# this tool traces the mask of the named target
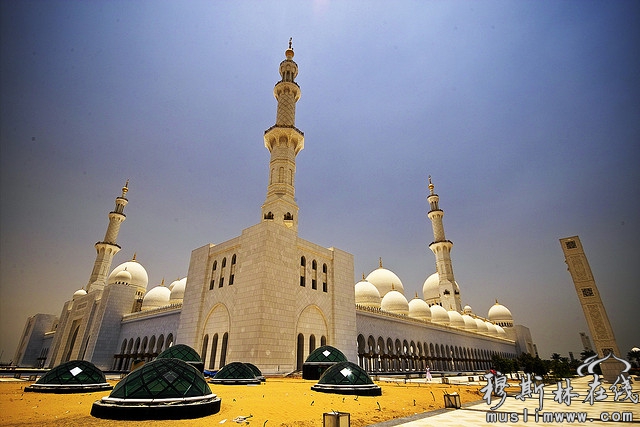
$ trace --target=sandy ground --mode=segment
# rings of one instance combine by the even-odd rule
[[[382,396],[374,397],[340,395],[315,392],[309,388],[316,382],[299,379],[268,378],[262,385],[246,386],[210,385],[213,392],[222,399],[220,412],[203,418],[187,420],[147,421],[116,421],[93,418],[90,414],[91,404],[110,392],[74,394],[24,393],[23,389],[31,383],[22,381],[0,382],[0,426],[112,426],[151,426],[155,427],[184,426],[204,426],[219,425],[223,427],[241,426],[233,420],[239,416],[252,416],[242,425],[252,427],[299,426],[322,426],[323,413],[332,411],[349,412],[352,426],[363,426],[442,408],[444,404],[443,394],[460,393],[462,403],[481,400],[480,386],[430,384],[377,382],[382,389]]]

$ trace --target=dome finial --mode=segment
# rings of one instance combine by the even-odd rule
[[[292,48],[292,37],[290,37],[289,42],[288,48],[285,52],[285,56],[287,60],[291,60],[294,56],[294,52]]]
[[[363,282],[365,279],[365,275],[366,274],[362,273],[362,278]]]
[[[129,179],[127,179],[125,184],[123,188],[122,189],[122,196],[124,199],[126,195],[128,191],[128,189]]]
[[[134,252],[134,253],[133,257],[131,261],[138,261],[136,260],[137,252]]]
[[[380,257],[379,260],[379,268],[383,268],[382,257]]]

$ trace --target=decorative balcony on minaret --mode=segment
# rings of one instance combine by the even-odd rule
[[[294,81],[298,73],[298,66],[293,60],[294,52],[289,40],[289,47],[285,52],[285,60],[281,62],[279,69],[281,80],[277,82],[274,88],[274,95],[277,101],[276,124],[265,131],[264,136],[265,147],[271,152],[269,179],[266,199],[262,207],[262,221],[275,221],[297,231],[298,219],[298,207],[295,197],[295,184],[296,156],[304,147],[304,133],[295,127],[295,112],[296,104],[301,95],[300,86]]]

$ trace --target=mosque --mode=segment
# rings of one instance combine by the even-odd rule
[[[434,239],[429,246],[435,257],[436,271],[424,281],[422,299],[417,296],[408,302],[401,279],[382,265],[355,284],[353,255],[341,249],[323,247],[298,236],[299,209],[295,197],[296,156],[304,147],[304,133],[295,126],[295,110],[302,91],[295,80],[299,71],[290,42],[279,68],[281,78],[274,86],[277,108],[275,124],[264,132],[264,145],[271,152],[266,197],[261,209],[260,222],[241,231],[240,235],[222,243],[205,245],[192,251],[186,278],[148,288],[148,274],[136,257],[110,270],[113,258],[120,250],[117,239],[127,203],[128,181],[115,201],[104,239],[95,244],[97,255],[87,286],[75,292],[58,315],[36,314],[28,319],[14,359],[19,366],[53,367],[70,360],[87,360],[104,370],[129,371],[138,361],[149,361],[175,343],[185,344],[199,351],[206,369],[216,370],[234,361],[251,362],[265,374],[280,375],[300,370],[307,356],[320,346],[330,345],[342,351],[346,358],[371,373],[385,372],[454,371],[487,370],[494,354],[511,358],[523,353],[537,353],[528,327],[514,324],[511,312],[496,301],[485,318],[474,313],[470,306],[461,304],[461,288],[455,280],[450,254],[453,244],[445,235],[439,198],[429,177],[427,198]]]

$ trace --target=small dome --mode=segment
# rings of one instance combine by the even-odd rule
[[[115,284],[117,280],[116,276],[121,272],[126,270],[126,271],[130,276],[128,283],[131,286],[136,286],[145,292],[148,284],[148,274],[142,265],[136,261],[134,255],[134,259],[121,264],[114,268],[108,277],[107,282],[108,285]],[[119,276],[124,278],[126,276]]]
[[[400,278],[395,273],[380,266],[379,268],[373,271],[366,277],[366,281],[372,283],[378,290],[381,297],[384,297],[388,292],[392,290],[392,286],[397,291],[403,294],[404,292],[404,288]]]
[[[413,299],[408,303],[409,307],[409,317],[416,318],[422,320],[431,320],[431,311],[428,305],[425,301],[417,297]]]
[[[155,359],[172,358],[176,358],[188,363],[193,362],[198,363],[202,362],[202,361],[199,355],[194,349],[187,345],[183,344],[177,344],[171,346],[159,354]]]
[[[113,388],[106,380],[104,373],[91,362],[82,360],[72,360],[61,364],[55,367],[46,373],[34,384],[25,388],[25,391],[44,392],[67,393],[88,392],[104,390],[109,390]]]
[[[211,383],[232,385],[237,384],[260,384],[262,379],[257,378],[254,371],[247,364],[240,362],[233,362],[223,366],[210,381]]]
[[[436,304],[430,307],[431,313],[431,321],[435,323],[445,324],[449,324],[450,318],[448,312],[441,306]]]
[[[439,276],[437,272],[429,276],[425,281],[423,285],[423,297],[425,301],[432,301],[439,300],[440,295],[439,294]]]
[[[475,320],[477,327],[478,332],[484,333],[487,334],[489,333],[487,325],[483,320],[476,318]]]
[[[462,317],[464,321],[465,325],[465,329],[470,330],[477,330],[478,327],[475,321],[471,316],[467,314],[463,314]]]
[[[465,328],[465,322],[461,314],[456,311],[452,310],[447,312],[450,320],[450,326],[451,326],[459,328]]]
[[[463,314],[465,314],[469,315],[473,313],[472,307],[468,305],[465,305],[463,309]]]
[[[304,363],[307,364],[313,363],[320,364],[328,364],[340,362],[347,361],[346,356],[338,349],[332,346],[326,345],[318,348],[311,352],[307,358]]]
[[[147,292],[143,299],[142,310],[146,310],[165,306],[170,303],[170,297],[171,291],[166,287],[162,285],[158,285]]]
[[[182,302],[184,295],[186,286],[187,278],[182,278],[184,279],[173,281],[169,287],[170,291],[170,303],[175,303]]]
[[[87,295],[87,293],[84,289],[80,289],[76,291],[75,291],[72,299],[74,299],[81,296]]]
[[[355,285],[355,300],[356,304],[367,307],[374,307],[379,308],[381,304],[381,299],[380,294],[376,286],[369,282],[364,279]]]
[[[493,322],[502,326],[513,326],[513,318],[511,313],[509,309],[503,305],[499,304],[496,299],[496,303],[489,309],[488,316],[489,320]]]
[[[320,392],[353,395],[376,396],[380,396],[382,392],[381,388],[374,383],[366,372],[356,364],[348,361],[344,361],[336,364],[328,368],[319,380],[318,383],[311,387],[312,390]]]
[[[494,325],[495,329],[496,328],[498,336],[501,337],[506,337],[507,335],[505,330],[499,325]]]
[[[409,305],[406,299],[403,294],[396,290],[392,289],[382,298],[381,305],[381,309],[388,312],[396,314],[405,315],[409,315]]]
[[[488,334],[493,336],[497,336],[498,334],[497,330],[494,324],[490,322],[486,321],[485,323],[487,327],[488,331]]]

